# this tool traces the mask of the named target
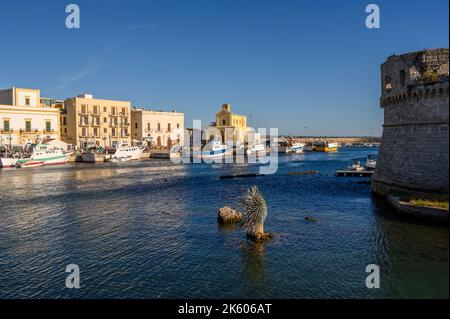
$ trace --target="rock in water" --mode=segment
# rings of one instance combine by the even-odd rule
[[[229,207],[230,206],[227,206],[220,208],[218,212],[218,221],[225,224],[228,223],[233,223],[242,221],[243,218],[243,214]]]

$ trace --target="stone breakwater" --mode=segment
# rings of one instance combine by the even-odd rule
[[[395,55],[388,58],[386,62],[381,65],[382,94],[379,102],[384,111],[384,121],[382,141],[375,173],[372,179],[372,190],[376,193],[383,196],[395,194],[444,200],[448,200],[448,189],[449,176],[448,171],[449,153],[449,70],[448,49],[434,49],[405,54],[399,56]]]

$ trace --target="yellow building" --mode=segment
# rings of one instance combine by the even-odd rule
[[[4,89],[0,90],[0,143],[13,146],[24,145],[30,143],[35,143],[42,139],[60,139],[59,116],[59,110],[42,102],[39,89],[14,88]]]
[[[247,131],[247,120],[245,115],[241,115],[232,113],[230,104],[223,104],[221,110],[216,113],[216,120],[215,125],[210,126],[211,128],[215,128],[221,131],[222,137],[223,142],[230,141],[244,143]],[[207,139],[210,139],[209,135]]]
[[[162,147],[169,147],[175,144],[183,144],[184,136],[184,113],[174,111],[170,112],[147,110],[140,108],[136,108],[131,111],[131,123],[132,125],[131,130],[133,139],[139,143]]]
[[[96,99],[91,94],[84,94],[73,98],[66,99],[64,103],[64,108],[61,112],[61,128],[62,130],[61,139],[67,143],[83,148],[89,143],[95,143],[100,146],[105,147],[113,147],[119,143],[126,143],[131,146],[131,132],[130,128],[131,112],[131,102],[114,100]]]

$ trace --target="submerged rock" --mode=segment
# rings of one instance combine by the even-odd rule
[[[258,243],[263,242],[269,240],[271,240],[273,237],[274,236],[270,233],[263,233],[259,232],[255,235],[249,234],[247,234],[247,238],[251,239],[253,241]]]
[[[312,217],[307,216],[306,218],[305,216],[305,220],[311,222],[318,222],[319,220],[319,219]]]
[[[243,217],[243,214],[227,206],[224,207],[220,208],[218,212],[218,221],[221,223],[234,223],[242,221]]]

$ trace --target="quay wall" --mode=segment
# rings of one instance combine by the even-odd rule
[[[371,182],[372,190],[377,194],[384,196],[396,194],[413,197],[443,200],[448,200],[449,166],[449,112],[448,49],[436,49],[416,52],[399,56],[395,55],[388,58],[381,68],[382,92],[380,100],[380,104],[384,111],[384,122],[382,139],[376,169]]]

